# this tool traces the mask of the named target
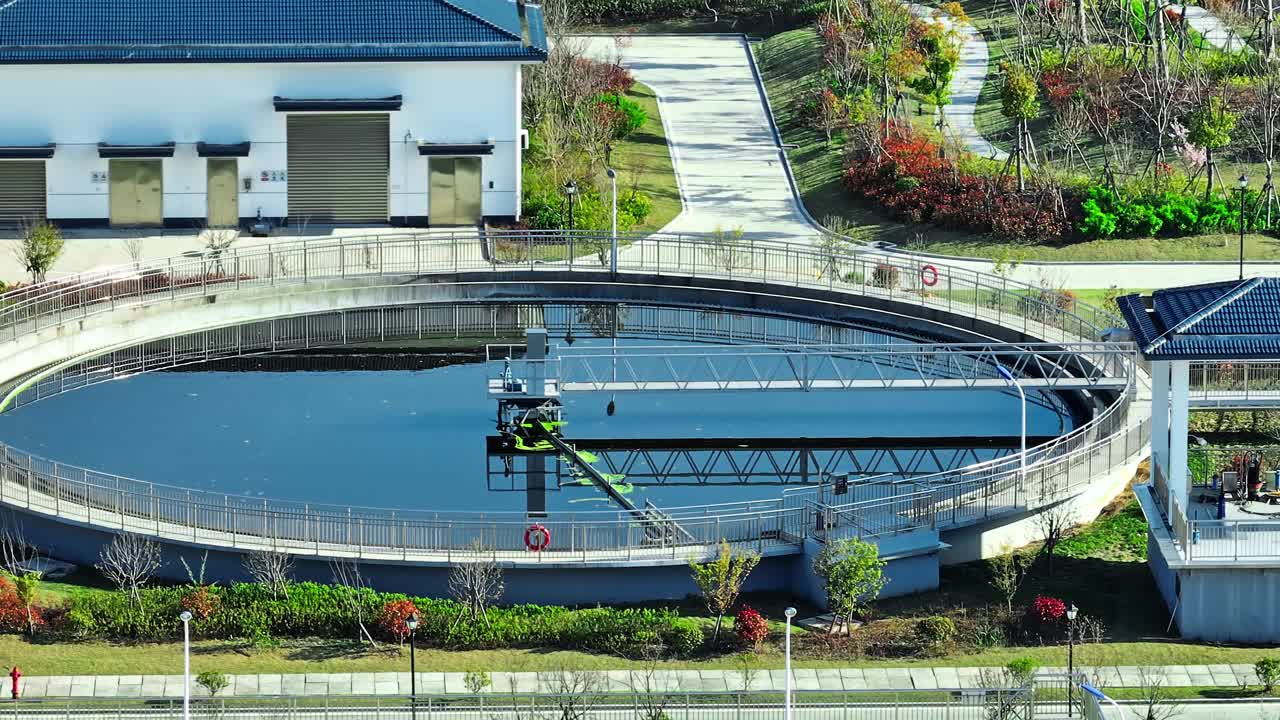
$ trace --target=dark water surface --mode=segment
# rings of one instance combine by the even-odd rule
[[[496,368],[474,363],[418,370],[258,372],[194,371],[151,373],[59,395],[0,415],[0,440],[46,457],[153,482],[234,494],[333,504],[477,512],[525,510],[524,480],[486,476],[485,437],[494,433],[495,403],[486,397],[486,380]],[[1017,436],[1019,416],[1017,397],[994,391],[939,392],[861,391],[821,392],[618,394],[618,414],[606,416],[607,394],[577,393],[564,397],[568,438]],[[632,498],[638,506],[648,500],[661,507],[779,497],[779,486],[635,487]],[[615,509],[595,487],[549,484],[548,511]],[[1048,408],[1030,405],[1028,434],[1049,435],[1062,433],[1064,421]]]

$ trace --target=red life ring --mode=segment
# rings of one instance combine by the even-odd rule
[[[920,272],[921,282],[928,287],[935,286],[939,280],[939,273],[936,267],[930,264],[922,266]]]
[[[551,540],[551,533],[548,528],[540,524],[534,524],[527,529],[524,536],[524,541],[528,550],[534,552],[539,552],[549,547]]]

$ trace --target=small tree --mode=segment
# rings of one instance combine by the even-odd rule
[[[27,543],[20,522],[13,517],[7,517],[0,521],[0,570],[12,578],[16,594],[25,609],[29,634],[33,635],[41,619],[36,606],[42,574],[33,570],[32,562],[38,558],[36,550]]]
[[[814,561],[814,573],[824,581],[828,608],[834,617],[828,632],[833,633],[837,622],[843,621],[848,632],[854,614],[876,598],[886,583],[883,573],[884,561],[879,558],[877,545],[855,538],[851,538],[827,543]]]
[[[267,551],[254,551],[246,554],[243,562],[246,573],[258,584],[268,588],[274,598],[287,597],[293,565],[293,558],[289,553],[266,550]]]
[[[551,672],[539,673],[539,681],[545,692],[550,692],[559,711],[559,720],[585,720],[593,715],[594,708],[606,699],[606,688],[603,674],[588,670],[570,670],[560,669]]]
[[[23,604],[26,614],[28,633],[34,637],[37,625],[42,623],[40,613],[36,606],[41,579],[41,573],[29,571],[13,576],[13,581],[15,592],[19,600]]]
[[[472,546],[473,560],[456,562],[449,572],[449,594],[466,609],[466,613],[460,613],[455,621],[455,625],[467,616],[472,623],[482,620],[488,626],[487,608],[500,599],[505,589],[502,569],[493,558],[491,553],[483,546],[477,543]]]
[[[225,674],[217,671],[207,671],[199,673],[196,677],[196,682],[208,691],[211,696],[215,696],[229,685],[229,680]]]
[[[951,85],[954,74],[959,62],[959,48],[955,40],[955,33],[939,23],[932,23],[920,41],[921,48],[925,56],[924,73],[911,81],[909,85],[923,96],[926,100],[937,108],[939,131],[945,126],[945,109],[951,100]]]
[[[1054,571],[1053,564],[1056,548],[1065,536],[1067,531],[1074,525],[1074,513],[1068,502],[1059,502],[1042,510],[1035,516],[1035,525],[1043,542],[1042,550],[1046,555],[1048,563],[1048,575],[1052,578]]]
[[[1001,91],[1001,100],[1002,114],[1015,124],[1016,140],[1010,162],[1014,164],[1019,192],[1025,191],[1024,165],[1027,161],[1029,133],[1029,122],[1039,115],[1040,110],[1039,89],[1034,76],[1025,66],[1006,62],[1003,67],[1004,71],[1004,84]]]
[[[1226,103],[1221,96],[1212,96],[1188,116],[1188,140],[1193,144],[1204,148],[1206,155],[1205,165],[1207,173],[1206,200],[1212,195],[1215,178],[1215,170],[1214,151],[1225,147],[1231,143],[1231,133],[1235,130],[1239,115],[1228,110]]]
[[[1268,694],[1272,693],[1275,687],[1280,680],[1280,658],[1270,657],[1261,659],[1255,663],[1255,673],[1263,687],[1263,691]]]
[[[14,256],[31,276],[32,282],[38,283],[44,281],[48,272],[64,252],[65,241],[59,229],[47,220],[23,223],[21,242],[13,247]]]
[[[1171,720],[1182,713],[1181,707],[1174,703],[1161,669],[1149,667],[1138,667],[1139,695],[1130,707],[1136,720]]]
[[[478,695],[486,689],[492,686],[492,679],[488,672],[481,670],[472,670],[465,673],[463,679],[463,685],[471,695]]]
[[[377,643],[368,629],[366,622],[366,604],[364,600],[369,591],[366,579],[363,575],[358,560],[351,558],[334,560],[330,562],[333,579],[333,583],[339,587],[338,600],[356,620],[358,629],[357,636],[358,641],[366,640],[376,648]]]
[[[717,225],[708,238],[710,246],[706,251],[711,260],[722,267],[728,272],[738,269],[749,267],[752,261],[752,253],[745,240],[745,231],[742,226],[737,226],[727,231]]]
[[[140,603],[140,590],[152,577],[162,564],[160,545],[148,537],[126,532],[116,535],[110,543],[100,551],[100,562],[96,567],[122,591],[127,591],[131,600],[135,605]]]
[[[735,552],[726,540],[722,540],[717,557],[709,562],[701,564],[691,561],[690,567],[693,580],[698,589],[709,612],[717,616],[712,640],[713,646],[718,639],[724,615],[730,611],[736,602],[745,581],[760,560],[760,556],[749,551]]]
[[[991,583],[1005,598],[1007,612],[1012,613],[1013,600],[1027,573],[1027,563],[1025,557],[1007,544],[1000,554],[990,560],[990,566],[992,575]]]

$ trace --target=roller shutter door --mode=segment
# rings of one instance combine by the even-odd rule
[[[46,185],[44,161],[0,161],[0,225],[15,226],[29,220],[37,220],[46,218]]]
[[[384,114],[323,114],[319,115],[291,115],[288,119],[288,194],[289,214],[294,222],[327,223],[384,223],[388,221],[389,116]]]

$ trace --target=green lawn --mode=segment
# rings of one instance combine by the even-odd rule
[[[633,228],[632,232],[647,232],[661,229],[678,215],[683,207],[655,92],[646,85],[635,83],[626,95],[641,105],[650,118],[643,128],[616,144],[613,151],[614,166],[619,172],[619,191],[622,192],[633,187],[647,194],[653,201],[653,210],[644,223]]]
[[[1239,256],[1237,236],[1206,236],[1185,238],[1106,240],[1059,245],[1007,243],[990,237],[886,220],[876,209],[855,206],[840,183],[844,156],[839,140],[829,146],[821,132],[804,125],[795,113],[796,100],[814,87],[821,67],[821,41],[814,29],[804,28],[779,33],[756,46],[756,55],[775,116],[785,142],[796,146],[788,152],[805,207],[820,221],[836,216],[854,225],[856,236],[866,240],[893,242],[905,247],[944,255],[1048,261],[1234,260]],[[979,131],[997,143],[1008,133],[1008,121],[1000,114],[998,63],[1012,43],[1013,29],[1005,0],[972,0],[963,4],[989,43],[991,73],[980,97],[976,121]],[[1280,259],[1280,238],[1252,234],[1246,238],[1246,258],[1257,260]],[[1261,173],[1250,174],[1260,182]]]

